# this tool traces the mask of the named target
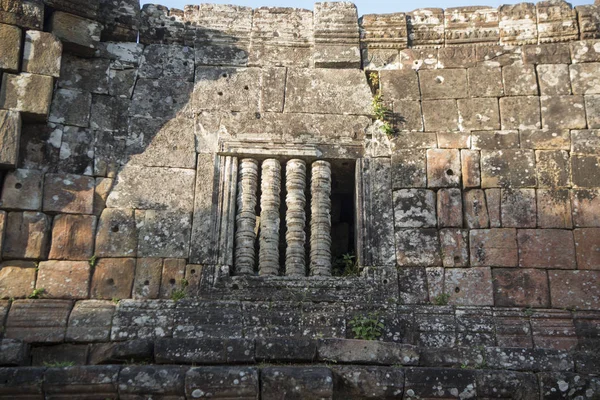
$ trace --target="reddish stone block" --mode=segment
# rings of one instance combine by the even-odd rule
[[[186,259],[165,259],[163,263],[160,291],[160,298],[167,299],[171,298],[173,292],[177,290],[182,290],[186,287],[182,282],[185,276]]]
[[[460,166],[460,153],[458,149],[427,149],[427,183],[428,187],[458,187],[460,182],[461,169]]]
[[[600,271],[578,271],[557,270],[555,271],[549,271],[550,289],[552,306],[555,308],[570,308],[594,310],[600,308]]]
[[[36,275],[36,265],[34,262],[14,261],[8,261],[0,264],[0,299],[20,298],[24,298],[30,295],[35,287]]]
[[[466,149],[470,148],[470,143],[471,141],[469,133],[457,132],[437,132],[438,146],[441,149]]]
[[[444,292],[450,295],[449,303],[454,305],[473,306],[492,306],[494,303],[491,268],[486,267],[481,267],[477,268],[450,268],[445,270]]]
[[[47,256],[50,233],[51,220],[48,216],[42,213],[25,211],[27,212],[10,212],[7,217],[6,234],[3,246],[3,259],[43,259]]]
[[[440,189],[437,193],[437,212],[438,226],[439,228],[450,227],[462,227],[462,221],[463,217],[462,210],[462,201],[461,190],[457,188],[453,189]]]
[[[489,228],[489,220],[484,191],[480,189],[473,189],[463,192],[464,200],[464,221],[467,228],[474,229]]]
[[[136,261],[136,269],[132,297],[135,299],[156,299],[159,297],[163,264],[163,258],[138,258]]]
[[[502,189],[501,196],[501,209],[502,227],[508,227],[531,228],[536,228],[536,206],[535,189]]]
[[[138,235],[135,218],[134,210],[130,209],[118,209],[110,208],[103,211],[99,221],[96,239],[96,245],[95,254],[100,257],[135,257],[137,253]]]
[[[566,350],[564,351],[574,350],[578,343],[577,333],[573,322],[573,318],[570,312],[559,310],[547,310],[535,312],[531,316],[532,333],[535,347],[543,349]]]
[[[7,213],[4,211],[0,211],[0,262],[2,259],[2,251],[5,234],[6,227]]]
[[[54,343],[64,341],[68,318],[74,303],[69,300],[44,300],[18,300],[13,302],[6,323],[6,337],[18,339],[28,342],[41,343]]]
[[[495,306],[500,307],[549,307],[550,303],[548,279],[546,270],[534,269],[493,268],[493,273]]]
[[[463,188],[479,187],[481,184],[480,159],[480,155],[479,151],[473,150],[461,150],[462,180]]]
[[[84,299],[88,297],[89,293],[90,272],[91,268],[89,262],[85,261],[47,261],[39,263],[39,271],[36,286],[37,289],[44,289],[44,297],[54,298],[75,299]]]
[[[539,228],[549,228],[568,229],[573,228],[571,208],[570,193],[568,189],[554,190],[537,189],[537,222]]]
[[[185,289],[186,294],[189,296],[198,296],[200,293],[202,281],[202,276],[203,266],[195,264],[187,264],[186,267],[185,278],[188,284]]]
[[[558,150],[536,150],[536,169],[538,177],[538,187],[543,188],[553,188],[570,186],[570,160],[568,151]]]
[[[114,179],[110,178],[105,178],[96,178],[95,182],[94,199],[94,205],[93,207],[94,211],[94,215],[101,216],[102,212],[106,207],[106,202],[112,188],[114,184]]]
[[[576,269],[575,254],[575,246],[572,231],[568,230],[546,229],[524,229],[518,231],[517,237],[519,249],[519,265],[522,267],[541,268],[572,269]]]
[[[44,185],[43,206],[44,211],[62,213],[85,214],[93,214],[93,206],[95,182],[94,177],[70,174],[47,174]]]
[[[442,229],[440,232],[440,238],[442,254],[442,262],[444,267],[466,267],[469,265],[468,246],[468,230],[454,229]]]
[[[487,205],[489,219],[491,228],[497,228],[501,227],[501,189],[486,189],[485,194]]]
[[[517,267],[518,263],[518,257],[516,235],[516,229],[492,229],[470,230],[470,254],[471,266]]]
[[[105,258],[99,260],[96,265],[94,270],[91,287],[91,297],[98,299],[125,299],[130,298],[135,274],[135,259],[129,258]]]
[[[444,293],[444,267],[429,267],[431,268],[426,268],[427,284],[429,295],[430,302],[431,301],[440,295]]]
[[[26,210],[40,210],[42,205],[42,191],[43,173],[42,171],[23,169],[18,169],[8,173],[5,177],[2,191],[2,195],[0,199],[0,205],[3,209]]]
[[[571,202],[573,215],[573,223],[575,227],[600,227],[600,189],[573,189],[572,192]]]
[[[437,229],[398,229],[395,233],[397,256],[397,263],[401,266],[421,266],[428,267],[441,265],[440,248],[439,236]]]
[[[533,343],[529,318],[524,314],[523,309],[500,309],[496,308],[494,312],[494,320],[496,324],[496,333],[497,345],[500,347],[510,347],[533,348]]]
[[[54,218],[52,233],[52,243],[49,258],[56,260],[88,260],[94,255],[94,239],[96,228],[96,216],[60,214]]]
[[[594,270],[600,270],[600,228],[589,228],[585,229],[575,229],[573,232],[575,241],[577,260],[577,265],[578,269],[583,270],[589,269]]]

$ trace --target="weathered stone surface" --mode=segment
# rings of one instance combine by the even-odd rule
[[[63,42],[64,47],[68,50],[84,56],[92,56],[94,53],[100,40],[102,25],[96,21],[84,18],[71,14],[60,11],[56,11],[52,15],[50,23],[52,33]]]
[[[437,134],[438,144],[438,148],[448,148],[452,149],[454,148],[461,149],[470,148],[471,136],[466,132],[440,132]]]
[[[87,345],[79,344],[57,344],[49,346],[37,346],[32,348],[31,355],[31,365],[36,366],[45,366],[65,363],[74,366],[81,366],[86,364],[87,360]]]
[[[587,376],[580,373],[552,372],[548,372],[539,374],[540,392],[546,397],[550,399],[568,396],[573,398],[586,396],[594,398],[599,392],[599,387],[600,383],[597,377],[593,376]]]
[[[552,43],[579,39],[579,33],[577,21],[577,15],[575,10],[569,3],[565,2],[544,1],[536,4],[539,43]],[[560,29],[558,26],[560,23]]]
[[[5,397],[14,398],[19,398],[16,396],[22,396],[25,398],[41,399],[44,397],[42,389],[45,368],[33,367],[25,367],[23,368],[4,368],[0,369],[0,379],[2,379],[2,385],[0,385],[0,394]]]
[[[422,101],[422,108],[424,125],[426,131],[459,131],[458,118],[458,110],[457,101],[453,99],[445,100],[426,100]]]
[[[427,288],[427,277],[425,268],[411,267],[407,267],[405,268],[397,268],[399,295],[399,301],[403,304],[426,304],[429,298]]]
[[[163,262],[162,271],[162,275],[160,287],[160,298],[165,299],[169,299],[176,290],[182,290],[186,286],[182,282],[185,275],[186,259],[165,259]]]
[[[546,190],[540,189],[536,191],[537,197],[537,223],[539,228],[565,228],[569,229],[573,227],[570,196],[569,190],[564,189],[554,190]]]
[[[0,365],[5,366],[24,366],[29,364],[29,346],[24,342],[20,340],[12,339],[0,339]]]
[[[537,43],[538,36],[537,25],[537,19],[535,5],[531,3],[522,3],[514,5],[503,5],[498,9],[499,13],[500,42],[505,45],[517,45],[531,43]]]
[[[243,338],[243,328],[247,329],[247,337],[252,337],[256,335],[256,330],[264,329],[263,321],[269,320],[268,324],[273,326],[273,331],[277,331],[281,322],[281,317],[278,311],[280,307],[268,309],[263,303],[244,303],[244,309],[249,310],[247,315],[243,313],[241,304],[236,301],[211,301],[192,299],[178,302],[173,316],[174,331],[172,335],[176,338],[239,338]],[[297,328],[298,318],[293,316],[288,321],[293,327]],[[296,312],[284,312],[284,316],[297,315]],[[268,336],[280,336],[276,334]],[[268,327],[265,331],[270,331]]]
[[[511,149],[498,151],[481,151],[481,164],[482,188],[501,187],[531,187],[536,185],[535,162],[535,155],[533,150],[512,150]]]
[[[437,137],[436,133],[430,132],[400,132],[391,140],[392,150],[394,151],[402,149],[412,149],[410,148],[418,149],[437,148]]]
[[[455,187],[459,185],[460,181],[460,152],[456,149],[429,149],[427,152],[427,173],[428,187]]]
[[[153,342],[150,340],[129,340],[124,342],[114,342],[92,345],[90,350],[89,361],[89,365],[108,364],[116,364],[133,363],[137,362],[142,363],[146,363],[153,360]]]
[[[94,178],[86,176],[70,174],[46,174],[44,185],[43,206],[43,210],[47,212],[52,212],[80,214],[93,214],[94,189],[95,183]]]
[[[445,99],[455,99],[467,97],[467,71],[464,69],[448,69],[446,70],[427,70],[419,71],[419,81],[421,90],[422,98],[426,100]]]
[[[57,171],[73,174],[86,175],[93,175],[94,167],[94,132],[87,128],[57,125],[57,128],[62,130],[61,136],[62,142],[60,146],[58,165]]]
[[[0,46],[0,69],[10,72],[18,72],[21,56],[22,31],[19,27],[5,24],[0,24],[0,36],[3,40]]]
[[[600,157],[595,155],[573,155],[571,158],[571,164],[572,182],[575,187],[600,187]]]
[[[522,51],[524,64],[570,64],[571,62],[570,53],[568,44],[557,43],[555,44],[548,44],[524,46]]]
[[[430,228],[436,226],[436,215],[435,208],[436,204],[434,191],[422,189],[403,189],[394,191],[394,208],[395,226],[398,228]]]
[[[193,88],[193,84],[182,80],[168,79],[140,79],[136,82],[129,114],[132,117],[139,117],[169,119],[175,116],[180,112],[186,111],[190,106],[189,104]],[[160,99],[155,98],[156,93],[161,93]],[[198,91],[202,84],[198,83]]]
[[[371,114],[371,106],[372,96],[364,73],[359,70],[293,69],[288,71],[286,90],[286,112],[298,112],[328,114],[346,114],[367,115]]]
[[[166,209],[176,212],[191,212],[193,203],[195,174],[194,170],[175,168],[151,168],[132,165],[126,165],[118,174],[114,187],[107,200],[107,206],[113,208],[125,208],[162,210]]]
[[[317,351],[317,341],[308,339],[280,338],[264,338],[256,340],[256,344],[255,355],[257,360],[272,361],[299,361],[312,362],[316,359]]]
[[[186,213],[170,211],[150,210],[146,210],[138,221],[138,256],[143,257],[164,257],[179,258],[188,256],[190,247],[190,240],[192,217],[191,213]]]
[[[542,188],[552,188],[570,186],[570,162],[569,153],[566,151],[536,151],[536,164],[538,175],[538,186]]]
[[[354,366],[333,366],[332,370],[334,382],[334,390],[335,394],[347,399],[386,399],[399,398],[403,392],[404,382],[404,373],[401,369],[392,367]]]
[[[184,44],[185,36],[184,14],[183,10],[175,9],[171,9],[160,5],[149,4],[142,7],[141,13],[140,36],[140,43],[147,44],[153,43],[176,44]]]
[[[394,152],[391,159],[392,165],[392,188],[395,189],[407,188],[426,187],[426,151],[423,149],[399,149]]]
[[[540,312],[534,313],[531,317],[531,321],[534,344],[537,348],[559,350],[567,351],[575,349],[578,345],[578,341],[576,329],[573,320],[571,312],[564,310],[544,310]]]
[[[12,305],[6,324],[5,338],[17,338],[26,342],[44,343],[61,342],[64,340],[68,317],[73,305],[72,301],[64,300],[16,300]]]
[[[463,214],[462,209],[462,198],[460,189],[440,189],[437,194],[437,212],[438,226],[439,228],[450,227],[462,227]]]
[[[502,68],[504,88],[507,96],[538,96],[538,91],[537,80],[535,68],[533,65],[518,62],[511,65],[506,66]]]
[[[98,398],[109,398],[118,396],[117,383],[120,368],[117,366],[75,366],[66,368],[49,368],[44,375],[44,392],[48,397],[71,396],[75,397],[86,396],[98,396]]]
[[[36,268],[35,263],[31,262],[17,261],[5,261],[0,266],[0,298],[4,299],[19,298],[25,298],[31,294],[35,288],[36,274]]]
[[[62,44],[55,36],[49,33],[39,31],[27,30],[25,36],[25,43],[23,53],[23,63],[22,67],[23,71],[36,74],[52,76],[58,78],[61,70]]]
[[[155,299],[159,297],[163,264],[163,260],[159,258],[140,258],[136,260],[136,271],[132,297],[135,299]]]
[[[461,153],[462,180],[462,184],[463,188],[479,187],[481,184],[480,157],[480,152],[471,150],[461,150],[460,155]]]
[[[470,250],[471,266],[477,266],[514,267],[518,266],[518,257],[516,235],[516,229],[510,229],[492,229],[470,230]]]
[[[444,292],[450,295],[449,303],[454,305],[475,306],[494,305],[492,282],[492,276],[491,269],[486,267],[464,268],[450,268],[445,271],[445,277]]]
[[[89,127],[90,110],[92,99],[91,93],[68,89],[60,89],[56,91],[48,120],[58,124],[64,124],[82,127]]]
[[[381,92],[385,100],[396,102],[402,100],[420,100],[420,93],[418,77],[417,73],[412,70],[383,70],[379,72]]]
[[[108,300],[117,299],[126,299],[131,297],[131,293],[135,272],[135,260],[128,258],[103,258],[98,261],[94,269],[93,274],[90,292],[90,297],[97,299],[104,299]]]
[[[546,64],[544,65],[538,65],[537,69],[540,85],[540,94],[543,96],[570,95],[571,93],[571,89],[568,64]]]
[[[331,369],[323,367],[268,367],[261,370],[261,398],[267,400],[277,399],[283,397],[287,399],[329,399],[333,398],[333,379]]]
[[[138,73],[138,77],[142,79],[157,79],[161,78],[172,79],[180,79],[190,81],[194,81],[194,53],[192,48],[186,46],[166,45],[159,45],[153,44],[145,47],[144,52],[140,60],[140,67]]]
[[[587,126],[585,109],[583,96],[541,96],[542,125],[544,129],[583,129]]]
[[[496,369],[510,369],[520,371],[548,371],[552,370],[559,371],[573,371],[573,361],[571,356],[566,352],[553,350],[543,349],[507,348],[495,348],[491,347],[485,349],[486,360],[489,367]]]
[[[469,96],[478,98],[485,97],[500,97],[504,95],[504,91],[501,68],[497,66],[489,66],[484,64],[480,64],[467,70],[468,76],[468,88]]]
[[[41,170],[45,172],[56,172],[59,161],[59,153],[61,145],[63,131],[62,127],[51,124],[23,124],[21,132],[21,140],[19,160],[19,166],[28,169],[34,169]]]
[[[517,399],[529,399],[538,398],[539,394],[539,387],[537,377],[532,373],[526,373],[510,371],[480,371],[477,375],[477,393],[479,397],[486,398],[492,398],[500,396],[506,397],[507,396]]]
[[[240,363],[249,363],[254,362],[254,340],[240,339],[205,338],[201,339],[162,338],[155,341],[155,358],[157,363],[166,364],[188,364],[192,363],[215,364]]]
[[[518,97],[504,97],[500,99],[501,126],[503,130],[518,129],[537,129],[541,128],[540,104],[538,97],[530,96],[520,96]]]
[[[94,215],[100,216],[102,212],[106,207],[106,200],[111,190],[114,183],[114,179],[101,177],[95,179],[94,200]]]
[[[77,301],[69,317],[68,325],[66,333],[66,340],[76,342],[97,342],[108,341],[110,336],[110,329],[115,308],[115,304],[111,301],[91,300]]]
[[[500,118],[498,102],[497,98],[478,98],[476,99],[459,99],[457,103],[458,104],[459,120],[459,128],[461,131],[482,130],[489,130],[500,129]]]
[[[414,47],[442,47],[445,39],[444,30],[444,10],[440,8],[431,8],[427,9],[418,9],[408,13],[406,17],[409,36],[409,46]]]
[[[96,94],[108,94],[109,90],[109,81],[108,72],[110,65],[110,60],[102,59],[96,59],[82,58],[69,54],[65,54],[62,61],[60,78],[58,81],[58,87],[68,89],[78,90],[86,92],[90,92]]]
[[[501,196],[501,206],[502,226],[505,227],[532,228],[536,228],[536,204],[535,189],[502,189]]]
[[[185,393],[188,398],[201,398],[207,396],[217,399],[237,398],[240,399],[256,399],[259,395],[259,373],[257,368],[247,367],[200,367],[192,368],[186,373],[185,380]]]
[[[21,136],[21,117],[19,112],[4,110],[0,110],[0,166],[5,167],[12,168],[16,167],[19,159],[19,151]]]
[[[443,47],[437,50],[438,59],[436,68],[471,68],[476,66],[477,61],[476,46],[451,46],[449,47]]]
[[[406,17],[405,13],[393,13],[391,14],[370,14],[361,16],[359,19],[361,49],[363,58],[363,69],[367,70],[371,69],[382,68],[388,65],[397,63],[399,58],[398,49],[405,49],[407,46],[408,37]]]
[[[111,178],[115,177],[121,165],[125,163],[125,147],[126,141],[124,136],[119,136],[119,133],[101,130],[94,132],[94,138],[93,149],[94,157],[93,174],[96,176],[106,176]]]
[[[472,141],[471,148],[481,150],[481,149],[488,150],[517,149],[519,148],[519,131],[476,131],[472,132],[471,141]]]
[[[571,143],[572,141],[571,149],[572,153],[577,154],[596,154],[600,153],[600,130],[573,130],[571,133]]]
[[[169,399],[180,399],[184,398],[185,392],[185,379],[187,368],[179,366],[160,366],[148,365],[146,366],[129,366],[121,369],[118,380],[119,398],[130,400],[147,397]]]
[[[548,307],[550,304],[550,295],[548,283],[548,279],[546,271],[535,269],[494,268],[493,273],[494,293],[495,305],[501,307]]]
[[[442,229],[440,232],[440,236],[442,255],[442,260],[444,267],[465,267],[469,265],[468,244],[468,231],[459,229]]]
[[[342,363],[375,364],[388,364],[417,365],[419,361],[419,356],[416,350],[413,346],[395,343],[359,340],[339,339],[320,339],[318,345],[318,359],[324,361],[330,361]]]
[[[479,189],[474,189],[463,192],[464,214],[464,222],[467,228],[472,229],[488,228],[490,224],[485,194],[483,190]]]
[[[313,59],[315,68],[360,68],[361,64],[361,55],[360,51],[358,17],[356,5],[349,3],[316,3],[314,9],[314,33],[315,47],[313,55]]]
[[[441,265],[440,248],[438,233],[436,229],[397,229],[395,233],[397,260],[398,264],[402,266],[430,266]]]
[[[414,398],[434,398],[442,396],[449,398],[463,398],[476,397],[476,392],[475,371],[437,368],[433,369],[417,368],[410,368],[405,371],[405,394]]]
[[[571,202],[574,227],[600,227],[600,216],[598,212],[600,205],[600,190],[594,189],[577,189],[571,191]]]
[[[5,236],[6,225],[7,221],[7,213],[4,211],[0,211],[0,260],[1,262],[2,248]]]
[[[599,237],[600,230],[596,228],[591,228],[587,229],[576,229],[573,231],[576,249],[577,259],[577,265],[578,269],[600,269],[600,235]]]
[[[95,253],[98,257],[134,257],[137,253],[137,243],[138,238],[134,210],[130,209],[109,208],[103,211],[98,224],[98,228],[96,236]]]
[[[2,74],[2,82],[0,92],[0,108],[21,112],[23,118],[34,120],[45,120],[49,112],[54,82],[52,77],[34,74],[24,73],[18,75],[6,74]]]
[[[588,95],[591,94],[600,94],[600,78],[598,78],[598,72],[600,68],[600,63],[584,63],[580,64],[574,64],[569,67],[573,94],[577,95],[582,94]]]
[[[593,309],[597,309],[600,305],[600,271],[549,271],[550,290],[553,307],[560,308]]]
[[[39,263],[39,270],[36,284],[36,288],[40,290],[43,289],[43,293],[44,297],[52,298],[75,299],[83,299],[88,297],[89,293],[90,272],[91,268],[89,262],[85,261],[45,261]]]
[[[96,230],[96,217],[92,216],[63,214],[55,217],[52,230],[52,245],[50,251],[49,258],[57,260],[87,260],[91,258],[94,253],[94,238]]]
[[[50,236],[51,221],[49,217],[41,212],[10,212],[7,217],[5,238],[2,249],[2,258],[7,259],[13,258],[20,259],[44,259],[47,255]]]
[[[26,210],[40,210],[42,201],[42,190],[43,174],[41,171],[25,169],[17,169],[8,173],[4,178],[2,193],[0,200],[0,205],[3,209]]]
[[[532,229],[519,230],[517,238],[519,246],[519,265],[522,267],[545,268],[576,269],[575,258],[575,246],[572,232],[568,230]]]
[[[521,148],[526,149],[558,150],[570,150],[570,142],[571,136],[569,130],[565,129],[545,129],[543,130],[520,130],[520,142]]]

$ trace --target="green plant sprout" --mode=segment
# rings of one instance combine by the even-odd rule
[[[369,313],[369,314],[360,316],[356,316],[349,321],[349,325],[356,339],[367,340],[376,340],[382,336],[382,331],[385,327],[383,323],[378,319],[378,315],[375,313]]]

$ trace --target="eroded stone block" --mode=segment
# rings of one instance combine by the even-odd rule
[[[73,306],[73,302],[68,300],[18,300],[12,303],[6,324],[6,329],[5,334],[7,338],[17,338],[27,342],[44,343],[63,342],[69,314]]]
[[[4,299],[19,298],[25,298],[31,294],[35,288],[36,274],[36,266],[34,262],[16,261],[5,261],[0,266],[0,298]]]
[[[569,150],[571,143],[571,136],[568,129],[545,129],[541,130],[520,130],[520,142],[521,148],[526,149],[564,150]]]
[[[570,194],[569,190],[565,189],[551,190],[537,189],[537,219],[538,227],[543,228],[548,228],[569,229],[573,227]]]
[[[536,151],[536,166],[538,177],[538,187],[543,188],[547,188],[566,187],[570,186],[570,162],[569,153],[566,151]]]
[[[42,190],[43,174],[41,171],[25,169],[17,169],[10,172],[5,176],[3,185],[2,194],[0,198],[0,205],[3,209],[28,210],[41,210],[41,199]]]
[[[98,261],[94,269],[90,292],[90,297],[97,299],[104,299],[108,300],[117,299],[126,299],[131,297],[131,293],[135,272],[135,259],[127,258],[103,258]]]
[[[600,157],[595,155],[573,155],[571,158],[571,169],[573,186],[580,187],[587,187],[589,188],[600,187]]]
[[[492,66],[481,64],[467,69],[468,77],[468,90],[470,96],[479,98],[484,97],[500,97],[504,95],[504,88],[502,80],[502,69],[498,66]]]
[[[94,178],[86,176],[70,174],[47,174],[45,178],[43,202],[43,210],[49,212],[81,214],[92,214],[93,210],[94,190],[95,182]]]
[[[504,97],[500,99],[500,104],[501,126],[503,130],[518,129],[537,129],[541,128],[541,119],[539,98],[534,96],[524,96],[520,97]]]
[[[463,192],[464,214],[464,222],[467,228],[472,229],[489,228],[489,219],[485,193],[480,189],[473,189]]]
[[[360,68],[361,62],[359,36],[358,15],[356,5],[348,3],[323,2],[321,3],[316,3],[314,9],[314,34],[315,46],[313,57],[315,68]]]
[[[548,307],[550,303],[550,295],[548,283],[548,279],[546,271],[537,269],[515,269],[493,268],[495,305],[501,307]]]
[[[414,47],[442,47],[445,41],[444,26],[444,10],[440,8],[432,8],[428,9],[418,9],[408,13],[406,16],[409,39],[409,46]]]
[[[133,117],[160,118],[169,119],[174,117],[180,112],[185,112],[191,108],[192,91],[195,89],[193,83],[181,80],[171,79],[139,79],[135,84],[129,115]],[[197,86],[197,90],[201,90],[204,85],[199,78]],[[204,95],[216,101],[216,97],[208,96],[206,91]],[[124,93],[120,89],[119,93]]]
[[[577,257],[577,269],[584,270],[590,269],[595,270],[600,269],[600,229],[594,228],[590,228],[586,229],[575,229],[573,232]]]
[[[432,266],[441,265],[440,248],[438,233],[436,229],[397,229],[395,234],[396,242],[397,261],[400,266],[424,266],[428,267]]]
[[[541,107],[542,125],[544,129],[583,129],[587,126],[585,109],[583,96],[541,96]]]
[[[571,193],[571,203],[573,214],[573,223],[575,227],[600,227],[600,190],[594,189],[574,189]]]
[[[0,108],[21,112],[23,118],[35,120],[45,120],[49,112],[54,84],[52,77],[27,73],[22,73],[18,75],[8,74],[6,73],[2,75],[2,83],[0,87]]]
[[[60,78],[58,81],[58,88],[77,90],[97,94],[108,94],[109,90],[109,80],[108,73],[110,64],[110,60],[106,59],[88,58],[81,58],[74,55],[65,54],[62,59]]]
[[[392,165],[392,188],[394,189],[418,187],[426,187],[426,150],[422,149],[399,149],[394,152],[391,159]]]
[[[481,183],[483,188],[498,187],[530,187],[535,186],[537,182],[536,177],[534,150],[515,150],[509,149],[499,151],[481,151],[481,171],[482,181]]]
[[[470,230],[470,259],[472,267],[473,266],[517,267],[518,263],[518,256],[516,234],[516,229],[511,229],[506,228],[502,229],[492,229]]]
[[[444,292],[450,295],[449,304],[469,306],[485,306],[494,304],[492,282],[492,276],[491,269],[486,267],[474,267],[472,268],[450,268],[445,270],[445,277]]]
[[[575,256],[575,246],[572,231],[567,230],[549,229],[523,229],[519,231],[517,236],[519,248],[519,264],[521,267],[538,268],[576,269]]]
[[[430,190],[416,189],[403,189],[394,191],[394,207],[395,223],[397,228],[428,228],[436,226],[436,216],[435,207],[436,203],[435,196],[435,192]]]
[[[498,102],[497,98],[477,98],[475,99],[459,99],[457,103],[458,104],[459,118],[459,128],[461,131],[482,130],[489,130],[500,129],[500,118]]]
[[[4,110],[0,110],[0,166],[11,168],[15,168],[19,159],[19,151],[21,136],[21,117],[19,112]]]
[[[145,366],[129,366],[122,369],[119,374],[119,390],[120,398],[131,399],[142,397],[161,397],[169,399],[179,399],[184,398],[185,389],[184,391],[185,376],[188,368],[180,366],[170,366],[149,365]]]
[[[192,218],[191,213],[167,211],[146,210],[138,223],[139,228],[138,241],[138,256],[143,257],[157,257],[180,258],[186,257],[189,255]]]
[[[429,149],[427,152],[427,173],[428,187],[455,187],[459,186],[460,180],[460,152],[456,149]]]
[[[163,269],[163,259],[159,258],[140,258],[136,260],[136,270],[132,297],[135,299],[158,299],[160,292],[162,271]]]
[[[453,99],[449,100],[426,100],[422,102],[422,107],[424,127],[426,131],[459,131],[458,118],[458,110],[457,101]]]
[[[114,209],[108,208],[103,211],[99,221],[96,237],[96,245],[95,254],[99,257],[134,257],[137,253],[137,231],[134,210],[130,209]]]
[[[45,261],[39,263],[39,270],[36,285],[36,289],[44,289],[43,296],[51,298],[76,299],[83,299],[88,297],[89,293],[90,272],[91,267],[88,261]]]
[[[503,5],[498,9],[499,13],[500,43],[506,45],[519,45],[531,43],[537,43],[538,38],[537,19],[535,5],[532,3],[521,3],[514,5]]]
[[[170,258],[168,259],[164,259],[162,267],[162,274],[160,288],[160,298],[167,299],[171,298],[173,293],[178,290],[183,290],[186,285],[181,281],[185,278],[186,259],[176,259]]]
[[[185,392],[187,396],[191,398],[200,397],[207,392],[216,399],[229,397],[238,398],[257,398],[259,394],[259,373],[257,368],[247,367],[236,367],[224,366],[222,367],[198,367],[192,368],[186,373],[185,380]]]
[[[465,267],[469,266],[469,258],[468,249],[469,235],[468,230],[454,229],[443,229],[439,231],[440,237],[443,266],[447,268],[450,267]]]
[[[0,46],[0,69],[10,72],[18,72],[21,56],[22,31],[19,27],[5,24],[0,24],[0,36],[2,39],[2,43]]]
[[[43,213],[25,211],[27,212],[10,212],[7,217],[5,237],[2,250],[3,250],[2,258],[7,259],[44,259],[47,255],[50,237],[51,219]]]
[[[25,36],[25,41],[23,57],[23,71],[36,74],[51,76],[57,78],[60,76],[63,44],[52,34],[46,32],[27,30]]]
[[[112,301],[92,300],[77,301],[69,317],[68,325],[66,335],[67,341],[82,342],[100,342],[109,340],[113,314],[116,306]]]
[[[61,125],[57,125],[57,129],[61,130],[61,137],[62,141],[60,147],[57,170],[63,172],[70,174],[89,175],[93,175],[94,159],[94,132],[89,129],[80,127],[68,126],[61,127]]]
[[[539,43],[549,43],[576,40],[579,38],[579,33],[576,10],[570,4],[565,1],[543,1],[536,4],[538,33]]]
[[[460,189],[440,189],[437,193],[437,211],[438,227],[442,228],[445,227],[462,227],[463,214],[462,209],[462,198]]]
[[[50,251],[49,258],[57,260],[88,260],[94,255],[94,240],[96,229],[96,216],[82,215],[71,215],[63,214],[55,217],[52,230],[52,245]]]
[[[587,95],[592,94],[600,94],[600,79],[599,75],[600,69],[600,63],[583,63],[579,64],[570,65],[570,75],[573,94],[578,95],[583,94]]]
[[[479,151],[467,150],[461,150],[462,183],[463,188],[469,188],[481,186],[480,158],[480,154]]]
[[[140,67],[138,73],[139,78],[144,79],[157,79],[161,78],[172,79],[180,79],[190,81],[194,81],[194,52],[192,48],[186,46],[166,45],[161,45],[153,44],[145,47],[144,52],[140,60]]]
[[[553,307],[560,308],[595,309],[600,306],[600,271],[566,271],[555,270],[548,271],[550,284],[550,289]]]
[[[538,95],[537,75],[536,75],[535,66],[530,64],[524,64],[520,61],[504,67],[502,69],[504,88],[506,95],[511,96],[534,96]]]
[[[261,369],[261,398],[267,400],[272,400],[278,398],[283,395],[290,398],[297,398],[301,397],[310,398],[318,398],[331,399],[333,396],[333,377],[330,369],[323,367],[269,367]]]
[[[60,11],[56,11],[52,15],[50,23],[52,33],[63,42],[65,48],[70,51],[86,56],[92,56],[96,50],[99,40],[100,42],[102,25],[94,20],[84,18],[71,14]]]
[[[501,203],[502,227],[532,228],[536,227],[536,204],[535,189],[502,189],[501,196],[502,196]]]
[[[422,98],[426,100],[451,99],[467,98],[467,69],[441,69],[439,70],[425,70],[419,71],[419,80]]]

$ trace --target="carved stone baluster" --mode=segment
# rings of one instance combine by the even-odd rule
[[[312,164],[311,194],[312,196],[311,205],[311,223],[310,252],[310,273],[314,276],[331,276],[331,219],[330,215],[331,207],[331,166],[329,162],[323,161],[317,161]]]
[[[306,199],[305,191],[306,187],[306,163],[298,159],[292,159],[287,162],[286,167],[286,187],[287,191],[286,200],[287,209],[286,216],[286,224],[287,228],[286,237],[286,242],[287,246],[286,251],[285,272],[287,276],[306,276],[305,255],[305,246],[306,236],[305,231],[306,217],[305,213]]]
[[[278,275],[279,269],[279,251],[280,203],[281,177],[281,166],[279,161],[275,159],[266,159],[262,165],[261,196],[260,234],[259,265],[259,275]]]
[[[235,240],[236,244],[235,251],[235,275],[245,275],[254,274],[254,270],[256,262],[255,246],[256,232],[255,234],[256,220],[256,213],[258,178],[258,162],[253,159],[242,159],[239,168],[239,174],[237,200],[236,229]]]

